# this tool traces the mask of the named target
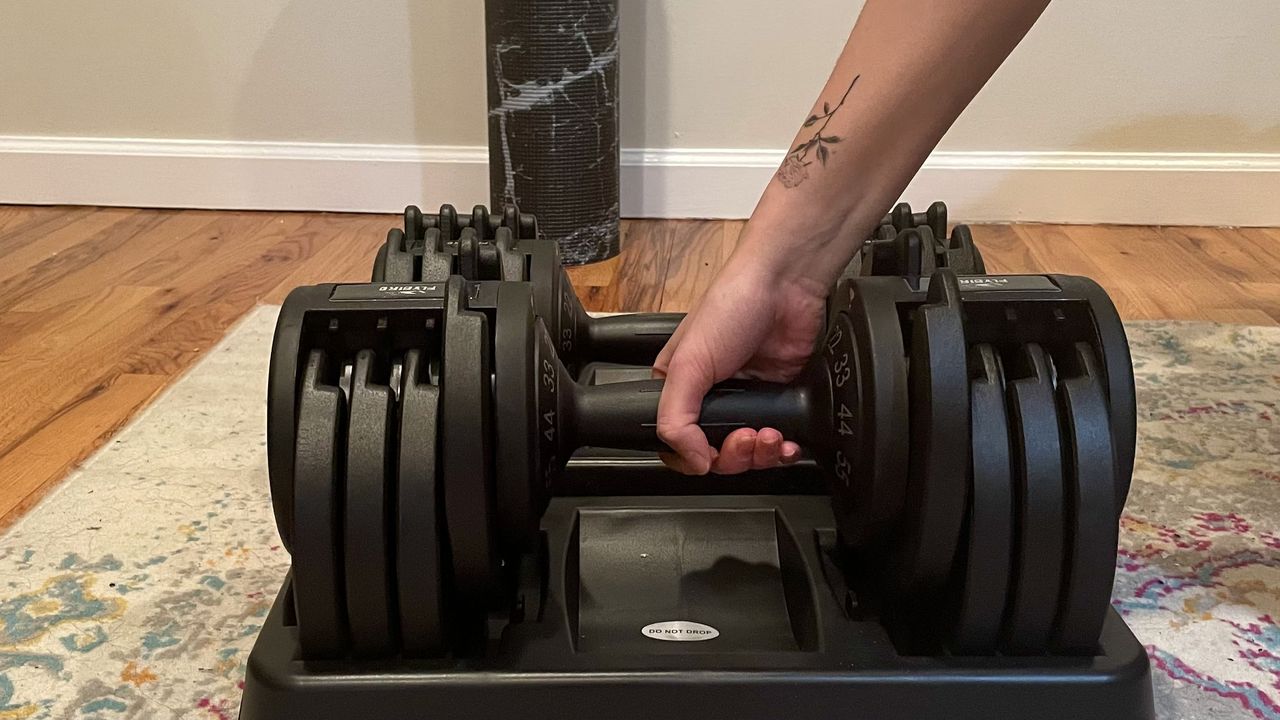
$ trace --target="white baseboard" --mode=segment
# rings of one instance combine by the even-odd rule
[[[431,208],[447,201],[461,207],[487,202],[488,173],[485,147],[467,147],[24,137],[0,137],[0,204],[66,204],[243,209],[397,212],[409,203]],[[957,219],[969,222],[1003,221],[1280,226],[1280,154],[1183,153],[937,152],[931,157],[903,196],[916,205],[944,199]],[[622,151],[622,213],[628,217],[747,217],[782,153],[768,150],[683,149]]]

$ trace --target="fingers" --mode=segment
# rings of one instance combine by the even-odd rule
[[[711,466],[711,472],[719,474],[737,474],[752,469],[757,448],[761,445],[757,431],[747,428],[741,428],[733,432],[727,437],[722,445],[718,458]]]
[[[753,459],[753,467],[760,469],[770,468],[780,464],[783,441],[781,433],[771,428],[765,428],[758,433],[758,440],[756,444]]]
[[[766,470],[795,463],[800,457],[800,447],[795,443],[784,439],[780,432],[772,428],[767,428],[757,431],[752,429],[745,428],[734,431],[726,438],[719,453],[719,457],[712,463],[711,472],[719,474],[736,474],[751,470]]]

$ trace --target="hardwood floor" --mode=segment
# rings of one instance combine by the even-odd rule
[[[0,206],[0,376],[6,391],[0,395],[0,528],[28,508],[212,345],[257,302],[279,303],[294,286],[317,282],[366,280],[375,250],[398,218],[391,215],[162,211],[108,208]],[[1022,225],[975,227],[974,234],[993,272],[1064,272],[1090,275],[1107,287],[1127,319],[1179,318],[1254,324],[1280,324],[1280,230]],[[742,221],[632,221],[624,223],[623,254],[607,262],[569,270],[576,287],[590,310],[679,311],[688,309],[735,247]]]

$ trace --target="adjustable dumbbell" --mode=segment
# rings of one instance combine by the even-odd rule
[[[876,275],[885,276],[926,277],[936,269],[946,267],[961,275],[980,275],[985,273],[985,263],[973,240],[969,226],[959,225],[952,232],[950,237],[936,236],[928,225],[896,231],[887,226],[880,226],[876,236],[866,244],[859,272],[863,276]]]
[[[476,206],[470,216],[459,216],[455,208],[446,204],[434,215],[425,215],[416,205],[405,208],[403,228],[392,229],[376,255],[372,277],[372,282],[442,281],[451,274],[459,274],[472,280],[524,280],[523,258],[508,253],[517,241],[537,239],[538,235],[537,218],[508,205],[500,216],[492,215],[485,206]]]
[[[774,426],[812,452],[828,476],[841,537],[887,596],[917,625],[941,621],[956,647],[975,652],[1085,652],[1096,641],[1106,609],[1115,550],[1115,525],[1133,465],[1132,377],[1122,330],[1111,302],[1093,282],[1074,278],[1035,278],[976,287],[983,298],[961,303],[961,283],[950,271],[939,271],[908,314],[909,338],[901,335],[897,300],[889,285],[845,284],[845,304],[829,331],[822,353],[789,385],[732,381],[713,389],[704,402],[700,422],[714,444],[739,427]],[[498,497],[508,524],[525,514],[531,534],[542,505],[537,495],[553,485],[561,464],[578,445],[659,449],[655,420],[661,380],[591,387],[578,384],[559,363],[549,338],[528,309],[513,299],[511,317],[500,304],[496,325],[494,403],[501,408],[526,408],[496,416]],[[935,612],[946,586],[954,599],[953,614]],[[967,577],[952,574],[956,557],[972,558]],[[1012,589],[1008,614],[999,588]],[[973,314],[979,327],[967,332],[965,317]]]
[[[536,237],[536,220],[509,205],[500,223],[495,223],[485,208],[477,206],[466,223],[460,223],[452,206],[445,205],[437,216],[425,216],[414,206],[406,210],[406,228],[424,228],[420,243],[413,231],[402,233],[394,229],[376,261],[373,281],[386,283],[443,282],[452,274],[472,280],[527,280],[533,284],[536,314],[545,321],[564,362],[573,369],[589,361],[640,364],[652,363],[683,317],[680,313],[650,313],[593,318],[581,305],[561,262],[557,243]]]

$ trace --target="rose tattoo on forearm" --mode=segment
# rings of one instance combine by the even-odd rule
[[[824,168],[830,156],[830,145],[838,144],[843,139],[837,135],[825,135],[825,131],[833,116],[842,108],[861,75],[857,75],[852,81],[837,104],[833,107],[827,102],[823,102],[823,113],[810,115],[804,123],[804,127],[811,127],[822,122],[811,138],[801,143],[788,153],[776,174],[785,188],[793,188],[804,182],[809,176],[809,166],[814,162],[810,157],[811,151]]]

